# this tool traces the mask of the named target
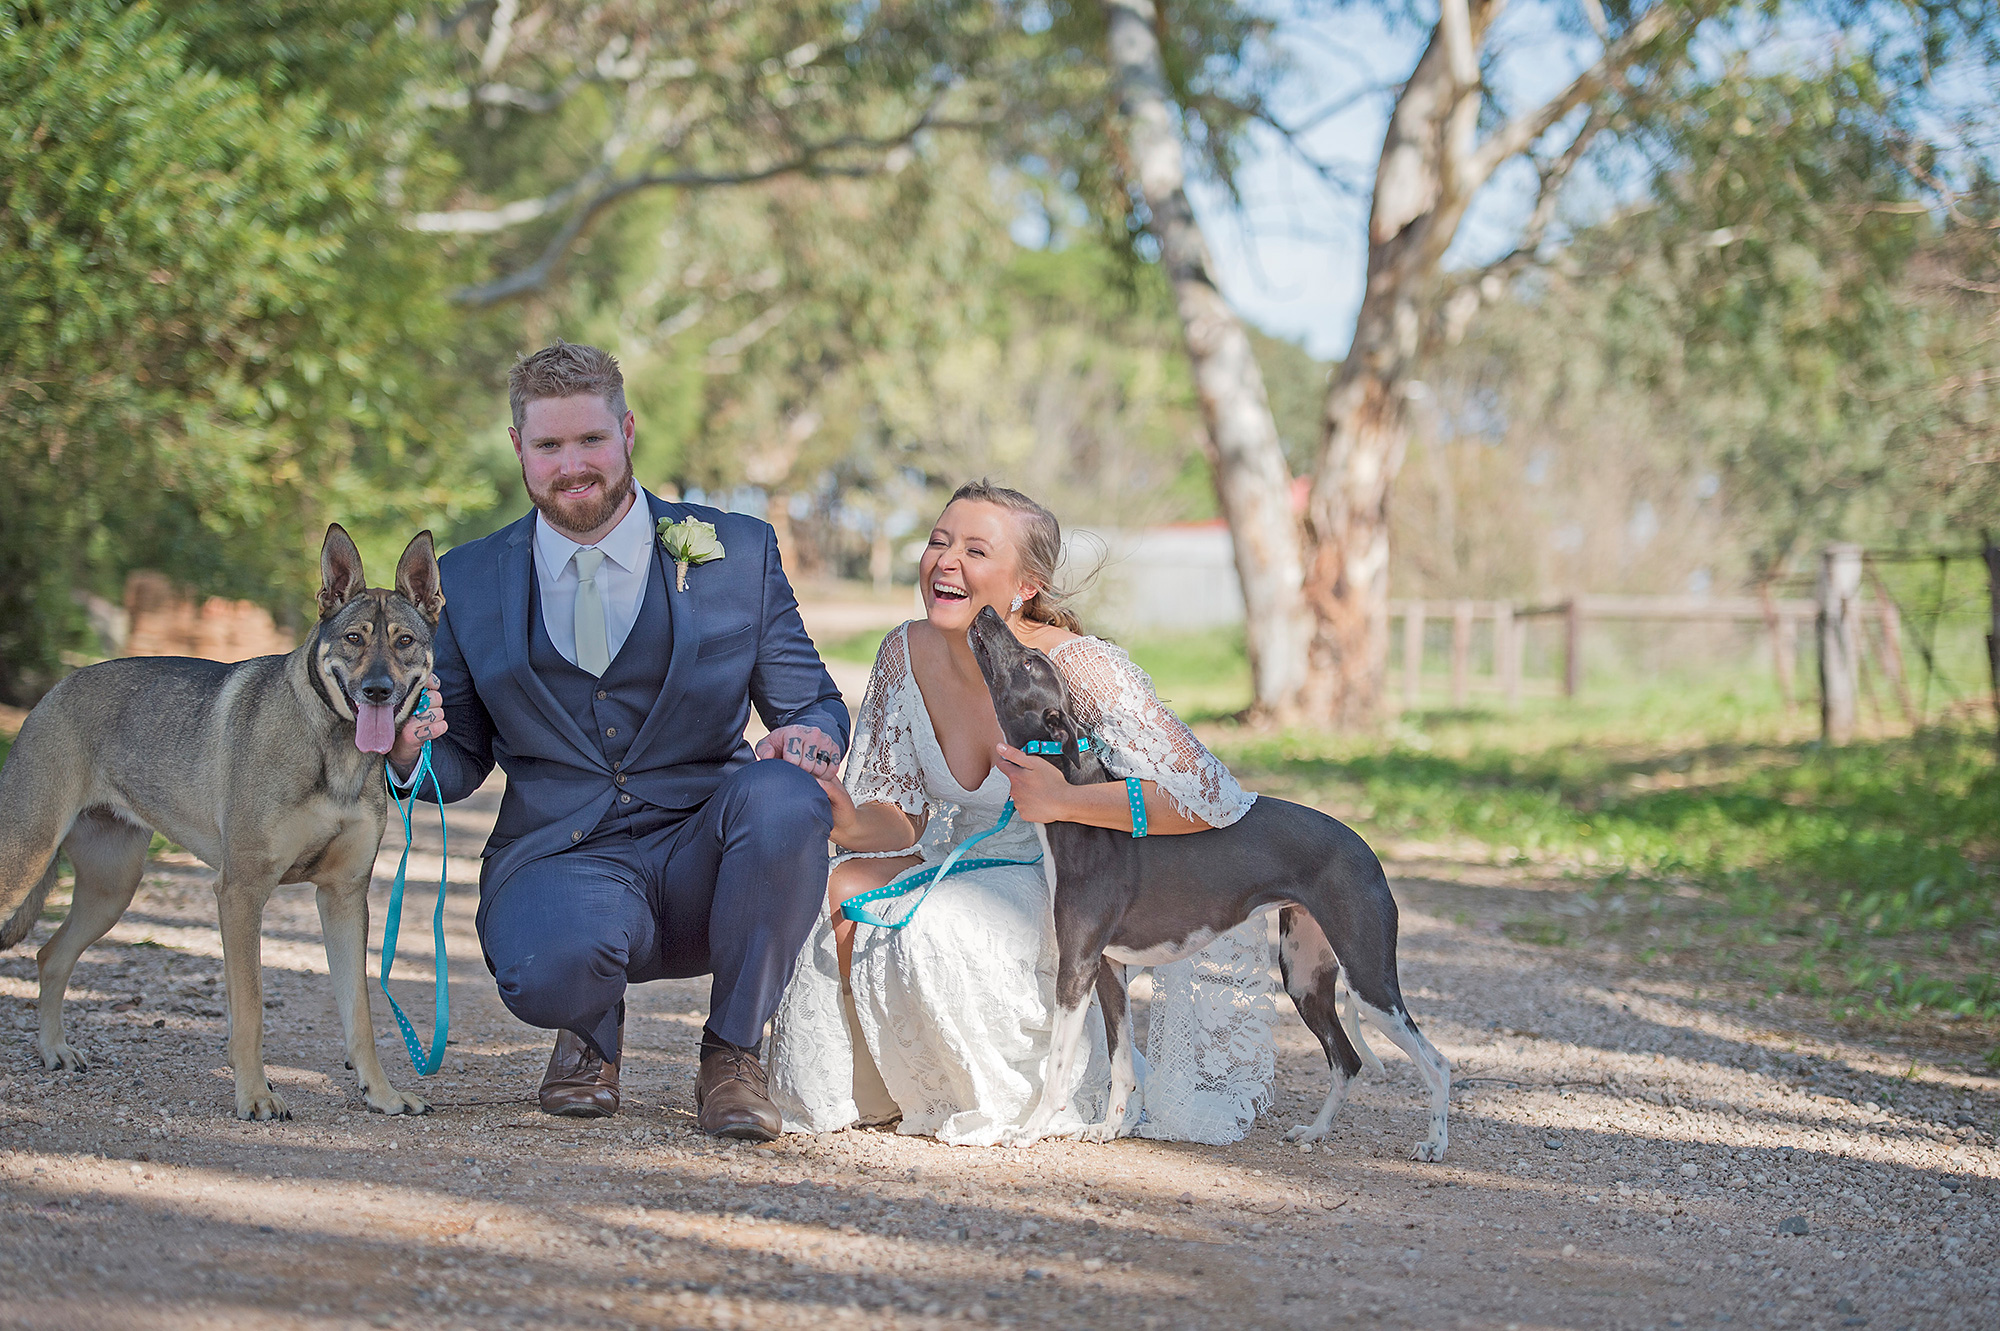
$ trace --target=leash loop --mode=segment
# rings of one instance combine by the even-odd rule
[[[390,792],[401,814],[406,838],[395,878],[385,923],[379,986],[388,999],[414,1070],[420,1076],[430,1076],[439,1069],[447,1042],[449,1020],[448,967],[444,929],[445,892],[448,873],[448,843],[444,819],[442,789],[431,763],[431,741],[425,741],[405,798],[385,760],[385,769]],[[424,777],[429,776],[440,810],[442,868],[434,914],[435,968],[435,1022],[430,1050],[426,1052],[413,1026],[389,990],[388,983],[394,963],[405,889],[406,875],[413,838],[412,817]]]
[[[999,866],[1025,866],[1040,863],[1042,855],[1027,860],[995,857],[980,857],[964,861],[965,852],[1008,826],[1015,814],[1014,802],[1009,798],[995,826],[960,843],[940,865],[913,868],[882,887],[849,898],[842,905],[842,916],[848,920],[893,930],[907,926],[932,889],[952,873]],[[868,903],[891,897],[903,896],[920,888],[921,892],[899,919],[890,920],[868,909]]]

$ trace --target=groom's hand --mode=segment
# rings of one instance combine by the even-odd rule
[[[779,758],[798,766],[816,778],[829,779],[836,775],[841,755],[841,746],[837,741],[816,727],[794,725],[781,727],[762,738],[755,747],[756,756],[761,759]]]
[[[425,687],[429,692],[428,708],[412,714],[399,731],[387,759],[399,778],[406,780],[418,761],[425,742],[443,735],[448,729],[440,703],[440,682],[434,674],[427,677]]]

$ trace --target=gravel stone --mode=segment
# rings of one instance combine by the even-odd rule
[[[1575,880],[1426,850],[1382,846],[1402,917],[1399,954],[1409,1006],[1458,1073],[1446,1161],[1409,1161],[1426,1119],[1411,1067],[1377,1039],[1389,1076],[1357,1078],[1330,1136],[1306,1154],[1282,1142],[1283,1129],[1312,1117],[1328,1084],[1323,1052],[1281,999],[1272,1107],[1238,1144],[1046,1142],[1021,1150],[950,1148],[880,1129],[788,1137],[763,1149],[709,1141],[691,1127],[696,1038],[707,1010],[706,978],[640,984],[630,991],[621,1115],[598,1123],[547,1118],[532,1103],[550,1040],[506,1013],[473,934],[477,859],[454,859],[446,912],[453,990],[449,1074],[416,1080],[378,993],[377,1045],[395,1082],[432,1100],[434,1115],[392,1121],[365,1109],[345,1068],[310,887],[278,888],[266,912],[267,1065],[295,1115],[290,1122],[242,1124],[231,1116],[210,874],[171,856],[151,863],[130,913],[77,966],[69,1036],[101,1069],[85,1077],[47,1075],[24,1037],[0,1049],[0,1276],[10,1329],[127,1331],[136,1326],[255,1328],[646,1326],[936,1331],[953,1324],[1125,1328],[1670,1327],[1874,1326],[1879,1331],[1989,1331],[2000,1299],[2000,1152],[1977,1126],[2000,1115],[2000,1083],[1980,1063],[1990,1032],[1833,1026],[1819,1006],[1734,987],[1684,948],[1645,963],[1578,934],[1567,948],[1541,948],[1500,934],[1496,922],[1533,903],[1592,914]],[[0,961],[0,1029],[33,1031],[36,951],[54,928],[47,919]],[[498,784],[450,810],[453,850],[478,846],[498,805]],[[428,977],[391,982],[420,1029],[431,1001]],[[389,855],[370,904],[379,919],[397,856]]]

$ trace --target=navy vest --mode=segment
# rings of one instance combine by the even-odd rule
[[[655,548],[650,559],[644,597],[634,626],[601,678],[595,678],[560,655],[547,633],[539,596],[539,578],[531,572],[529,661],[534,672],[597,745],[611,767],[620,792],[599,824],[600,831],[639,819],[630,829],[636,834],[653,829],[661,812],[635,794],[626,794],[624,759],[661,693],[673,645],[670,608],[662,563]]]

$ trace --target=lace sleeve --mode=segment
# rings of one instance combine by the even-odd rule
[[[856,803],[878,802],[893,805],[911,816],[921,818],[929,811],[915,739],[917,722],[909,709],[923,705],[909,684],[905,625],[885,636],[872,669],[858,717],[855,737],[846,766],[843,783]]]
[[[1239,820],[1256,798],[1244,792],[1231,773],[1158,698],[1150,679],[1123,650],[1095,638],[1078,638],[1062,644],[1049,655],[1067,681],[1079,726],[1108,748],[1104,760],[1116,776],[1153,780],[1183,814],[1219,828]]]

